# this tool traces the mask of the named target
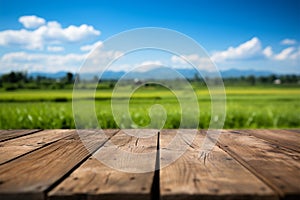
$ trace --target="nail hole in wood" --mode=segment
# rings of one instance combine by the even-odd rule
[[[259,188],[263,191],[265,191],[267,189],[264,187]]]
[[[196,182],[200,182],[200,179],[196,178],[194,178],[193,181]]]

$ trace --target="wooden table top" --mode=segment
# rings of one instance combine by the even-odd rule
[[[123,130],[104,130],[106,137],[98,138],[99,130],[80,130],[87,135],[84,145],[76,130],[36,130],[0,130],[0,199],[131,199],[225,199],[300,199],[300,130],[223,130],[216,145],[210,153],[207,159],[199,159],[199,149],[205,137],[206,130],[198,130],[195,139],[188,147],[183,155],[169,165],[160,169],[142,173],[123,172],[112,168],[104,164],[97,159],[97,155],[102,149],[109,148],[106,144],[111,141],[119,148],[131,153],[145,153],[161,149],[176,154],[177,149],[168,148],[168,144],[176,134],[176,130],[161,130],[159,134],[152,130],[132,130],[132,133],[143,133],[148,131],[157,133],[150,137],[137,139],[134,135],[126,135]],[[150,156],[146,163],[155,166],[161,165],[171,159],[167,154],[157,153],[155,158]],[[124,165],[129,162],[129,158],[120,158],[116,157]],[[107,156],[114,157],[114,151]]]

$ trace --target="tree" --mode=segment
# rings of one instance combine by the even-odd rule
[[[200,81],[201,80],[197,72],[196,74],[195,72],[193,80],[196,81]]]
[[[66,75],[67,84],[68,83],[73,83],[73,74],[70,72],[69,71]]]
[[[246,78],[246,79],[250,84],[251,85],[255,85],[256,81],[256,80],[255,76],[251,75]]]
[[[273,74],[268,77],[269,81],[269,83],[273,83],[277,78],[278,77],[274,74]]]
[[[9,72],[11,73],[2,75],[2,81],[8,83],[13,83],[26,82],[27,80],[27,74],[22,72]]]

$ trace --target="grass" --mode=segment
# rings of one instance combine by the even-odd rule
[[[267,88],[250,86],[246,88],[234,87],[226,87],[227,103],[226,107],[227,113],[224,128],[300,128],[300,89],[297,87],[289,87],[283,88],[269,87]],[[33,128],[75,128],[72,110],[72,90],[20,90],[10,92],[0,91],[0,129]],[[130,127],[144,126],[148,125],[151,121],[148,111],[151,106],[155,104],[160,104],[166,109],[167,117],[164,128],[178,128],[180,124],[181,110],[178,102],[172,93],[164,89],[150,88],[145,88],[136,92],[130,101],[129,109],[133,122],[129,120],[123,120],[121,126]],[[118,127],[112,115],[110,98],[111,96],[111,90],[101,90],[96,93],[95,109],[100,128],[116,128]],[[210,111],[211,107],[209,93],[204,89],[195,89],[199,98],[200,116],[199,128],[208,128],[211,115]],[[88,103],[93,96],[88,95],[88,91],[83,91],[80,97],[83,103]],[[83,119],[84,128],[91,128],[90,119]],[[117,97],[125,97],[127,94],[121,94]]]

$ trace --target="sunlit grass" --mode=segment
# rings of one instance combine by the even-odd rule
[[[262,88],[250,87],[245,89],[237,88],[227,88],[227,113],[224,128],[300,128],[300,90],[297,88],[268,88],[266,89]],[[21,91],[4,92],[0,92],[0,129],[29,128],[75,128],[72,110],[72,90],[33,90],[19,90]],[[167,119],[164,128],[178,128],[180,125],[181,109],[173,93],[166,90],[141,90],[134,94],[130,102],[129,108],[133,121],[128,121],[124,122],[127,127],[141,127],[146,126],[150,123],[149,108],[155,104],[160,104],[165,108],[167,115]],[[96,114],[101,128],[117,128],[117,125],[112,114],[110,100],[111,94],[111,90],[102,90],[96,92]],[[199,97],[200,117],[199,128],[208,128],[210,120],[210,98],[207,90],[196,90]],[[81,97],[85,98],[92,92],[84,91]],[[85,128],[89,128],[89,119],[84,119]],[[126,96],[126,94],[119,94],[119,97]]]

